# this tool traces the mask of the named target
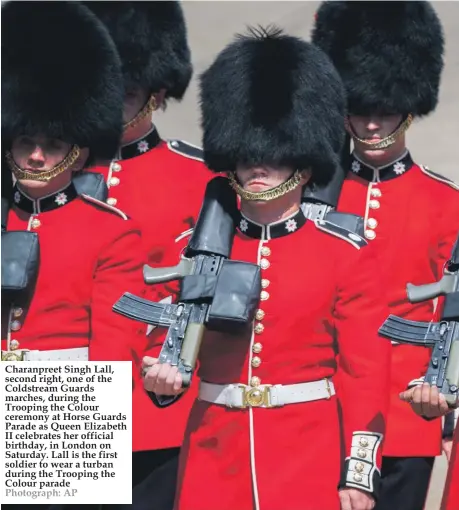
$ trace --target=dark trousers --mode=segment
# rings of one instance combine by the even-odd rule
[[[132,484],[134,488],[140,484],[154,472],[162,466],[170,461],[171,459],[178,458],[180,450],[179,448],[170,448],[166,449],[150,451],[133,452],[132,467]]]
[[[382,468],[381,472],[382,476],[380,494],[374,510],[423,510],[426,498],[435,457],[383,457]]]
[[[133,452],[133,484],[132,505],[103,505],[103,510],[172,510],[174,502],[178,468],[179,448],[171,448],[162,450],[138,452]]]

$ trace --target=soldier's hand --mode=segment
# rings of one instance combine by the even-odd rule
[[[339,491],[339,495],[341,507],[341,510],[372,510],[375,505],[375,501],[373,497],[368,493],[361,491],[357,489],[343,489]]]
[[[447,458],[448,462],[450,461],[450,458],[452,450],[452,446],[453,442],[452,438],[447,438],[449,439],[443,439],[442,444],[442,448],[444,453]]]
[[[159,395],[172,396],[178,395],[184,391],[182,387],[182,378],[177,367],[166,364],[161,364],[158,359],[146,356],[142,359],[142,371],[145,390]]]
[[[443,394],[439,393],[437,386],[431,386],[427,383],[423,383],[423,384],[400,393],[400,399],[411,404],[413,411],[420,416],[428,418],[433,418],[443,416],[449,412],[450,410]]]

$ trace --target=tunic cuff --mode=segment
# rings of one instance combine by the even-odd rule
[[[377,465],[377,454],[382,442],[382,434],[370,432],[354,432],[351,447],[351,455],[346,459],[339,486],[340,489],[347,488],[355,488],[370,493],[376,501],[378,495],[381,476],[380,471]]]

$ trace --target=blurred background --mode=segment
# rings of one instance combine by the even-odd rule
[[[197,85],[197,78],[201,72],[205,70],[219,51],[230,42],[235,34],[245,31],[247,25],[256,24],[265,25],[276,24],[290,34],[309,39],[314,18],[319,2],[310,1],[184,1],[183,5],[187,21],[189,38],[194,66],[194,77],[186,96],[181,103],[170,103],[164,113],[158,113],[154,118],[163,138],[180,138],[196,145],[201,145],[201,134],[199,116]],[[439,15],[443,24],[446,42],[445,68],[443,73],[439,106],[432,115],[415,123],[407,133],[408,146],[415,161],[428,167],[433,170],[459,182],[459,30],[459,2],[451,1],[435,1],[433,4]],[[425,510],[438,510],[443,488],[446,463],[444,458],[438,458]]]
[[[311,1],[224,1],[184,1],[183,5],[187,21],[189,38],[194,67],[194,77],[186,95],[181,103],[169,103],[166,112],[155,115],[155,121],[162,136],[180,138],[196,145],[201,144],[197,87],[197,78],[210,64],[218,52],[231,41],[235,33],[244,32],[247,25],[256,24],[266,25],[272,23],[277,24],[289,34],[309,39],[315,12],[320,2]],[[446,43],[446,55],[441,87],[440,101],[436,111],[430,116],[414,123],[408,132],[408,145],[414,158],[418,163],[429,166],[432,170],[459,181],[459,76],[459,1],[434,1],[433,4],[439,15],[444,27]]]

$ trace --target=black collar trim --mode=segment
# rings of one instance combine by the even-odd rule
[[[252,238],[264,240],[268,240],[292,234],[305,225],[307,220],[302,210],[300,208],[298,211],[286,219],[266,225],[259,224],[247,218],[241,212],[239,215],[238,230],[245,235]]]
[[[143,137],[136,140],[125,145],[120,148],[118,156],[118,160],[130,159],[144,154],[149,151],[157,147],[161,141],[162,141],[156,128],[154,126],[153,129]]]
[[[370,182],[380,182],[390,180],[401,176],[411,169],[414,163],[408,151],[397,160],[389,164],[379,168],[376,168],[364,163],[353,153],[351,157],[350,166],[350,172]]]
[[[60,208],[77,198],[78,194],[72,181],[68,186],[62,189],[57,192],[39,199],[33,199],[30,197],[15,184],[13,191],[13,200],[16,207],[31,214],[36,214],[49,211]]]

